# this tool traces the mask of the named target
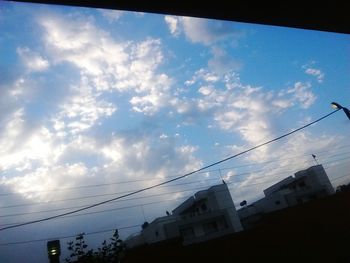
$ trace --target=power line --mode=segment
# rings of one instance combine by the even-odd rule
[[[54,212],[59,211],[72,209],[81,208],[85,206],[76,206],[74,207],[70,207],[55,209],[40,211],[22,213],[10,214],[0,216],[1,217],[8,217],[19,216],[35,214],[40,213]],[[146,196],[134,198],[130,198],[125,200],[119,200],[122,201],[128,201],[138,199],[143,199],[158,196],[173,194],[191,191],[194,190],[204,189],[208,186],[203,186],[201,187],[193,188],[180,191],[171,192],[160,194]],[[256,183],[250,183],[249,185],[241,186],[239,187],[250,187],[275,181],[277,179],[273,179],[273,180]],[[227,181],[228,184],[235,183],[233,184],[239,183],[244,181],[246,180],[242,180],[238,181],[235,180],[231,181]],[[284,174],[288,172],[286,170],[285,172],[275,173],[277,174],[272,174],[273,175]],[[18,223],[12,223],[8,224],[4,224],[0,225],[1,228],[1,226],[17,224]],[[146,205],[150,203],[143,203],[142,205]],[[140,206],[140,203],[139,205],[133,206],[132,207],[135,207]],[[260,177],[256,179],[264,179]],[[325,167],[326,170],[330,167]],[[210,179],[213,180],[218,180],[216,179]],[[269,174],[270,177],[272,175],[270,174]],[[114,202],[118,202],[120,201],[116,201]],[[130,207],[126,207],[126,208],[130,208]]]
[[[112,209],[102,210],[91,212],[79,214],[75,214],[66,216],[59,217],[54,219],[65,219],[74,217],[83,216],[94,214],[98,214],[103,213],[115,211],[127,209],[138,207],[155,204],[183,199],[183,197],[180,197],[171,199],[163,200],[159,200],[157,201],[138,204],[120,207],[114,208]],[[201,186],[203,187],[199,187],[186,190],[178,191],[172,193],[158,194],[161,195],[167,195],[175,193],[180,193],[192,191],[196,190],[196,191],[208,189],[208,186]],[[249,185],[257,185],[264,184],[275,181],[275,179],[272,180],[263,182]],[[14,223],[4,224],[0,225],[1,226],[18,224],[22,224],[23,222],[19,223]],[[232,181],[228,181],[225,183],[229,185],[235,183],[237,182]],[[25,215],[29,214],[33,214],[36,212],[31,212],[27,213],[24,213]],[[21,214],[19,214],[14,214],[10,216],[17,216]],[[227,187],[230,189],[233,189],[232,185],[231,187]],[[219,190],[222,191],[226,191],[224,190]],[[11,215],[6,215],[9,216]]]
[[[49,217],[27,222],[25,223],[15,225],[2,228],[0,230],[1,231],[8,229],[41,222],[51,220],[60,217],[73,214],[98,206],[120,199],[133,195],[155,188],[184,178],[196,173],[204,170],[227,161],[249,152],[266,145],[286,137],[290,135],[308,127],[326,118],[340,110],[341,109],[337,109],[320,118],[303,126],[292,131],[270,140],[250,148],[246,150],[226,158],[203,167],[193,171],[166,181],[156,184],[152,186],[146,187],[130,193],[126,194],[110,199],[90,205],[83,208],[78,209],[68,212]]]
[[[36,206],[37,205],[47,204],[61,202],[76,200],[80,200],[99,197],[112,195],[128,193],[132,191],[132,190],[128,191],[103,194],[85,196],[66,199],[62,199],[43,202],[16,204],[4,206],[0,206],[1,209],[6,209],[20,207]],[[187,185],[196,183],[200,183],[210,181],[218,180],[220,178],[211,178],[209,179],[205,179],[188,182],[176,184],[168,185],[172,187],[177,186]],[[293,166],[290,164],[267,170],[268,174],[264,176],[268,176],[289,173],[295,170],[287,170],[276,173],[271,174],[270,172],[274,170],[280,169],[286,167]],[[258,173],[264,172],[266,169],[258,169],[260,170],[255,170],[243,173],[233,175],[236,177],[244,175],[248,175]],[[324,162],[322,163],[325,164],[335,162],[350,158],[350,156],[345,158],[333,160],[332,161]],[[122,200],[120,201],[125,201],[142,198],[147,198],[147,196],[143,196],[145,197],[131,198]],[[77,207],[71,207],[71,209],[82,208],[83,206]],[[59,210],[66,210],[70,208],[64,208],[62,209],[56,209]],[[335,154],[337,155],[332,155],[332,157],[340,155],[341,154]],[[312,161],[305,161],[305,163]],[[262,176],[259,176],[259,180]],[[240,180],[236,182],[241,182]],[[228,168],[225,169],[228,170]]]
[[[70,201],[75,200],[79,200],[99,197],[112,195],[121,194],[132,192],[134,190],[128,190],[130,191],[118,192],[110,193],[94,195],[89,195],[85,196],[66,199],[62,199],[43,202],[30,203],[20,204],[11,205],[5,206],[1,206],[0,208],[4,209],[18,207],[31,206],[45,204],[60,202]],[[218,180],[220,178],[213,178],[209,179],[205,179],[199,180],[183,183],[169,185],[168,187],[180,186],[206,181]],[[235,177],[257,173],[265,171],[265,169],[258,169],[260,170],[255,170],[247,172],[236,174],[235,173]],[[287,165],[280,166],[277,168],[273,169],[269,169],[269,171],[275,170],[278,169],[285,167],[292,166],[289,164]],[[293,170],[284,171],[277,173],[273,174],[273,175],[286,173],[295,171]],[[227,167],[226,170],[230,170]],[[126,200],[130,200],[132,199],[128,199]]]
[[[49,240],[58,239],[62,239],[73,238],[77,236],[75,235],[70,235],[66,236],[62,236],[58,237],[46,238],[31,240],[14,242],[4,243],[0,243],[0,246],[17,245],[21,244],[25,244],[37,242],[41,242]],[[133,228],[141,226],[142,225],[130,225],[132,226],[127,226],[118,228],[105,230],[97,231],[87,233],[83,233],[86,235],[90,235],[108,232],[113,231],[117,229],[119,230]],[[341,176],[340,176],[329,181],[335,181],[350,175],[350,174],[346,174]],[[83,214],[81,215],[85,215],[95,213],[100,213],[112,211],[113,210],[105,210],[101,211],[89,213]],[[125,207],[113,209],[114,210],[119,210],[133,207],[135,206],[128,206],[130,207]],[[162,202],[176,200],[181,198],[177,198],[173,199],[167,200],[162,200],[157,203]],[[158,202],[154,202],[152,203],[147,203],[142,205],[144,205],[156,203]],[[80,215],[75,215],[78,216]]]
[[[145,203],[127,206],[115,208],[113,209],[103,210],[92,212],[74,215],[71,215],[58,218],[56,219],[62,219],[80,216],[103,213],[108,212],[126,209],[138,207],[148,205],[164,202],[174,201],[180,199],[184,198],[183,197],[179,197],[181,198],[178,198],[163,200]],[[188,190],[173,192],[174,193],[188,192],[189,191],[200,190],[207,189],[208,186],[203,186],[203,187],[188,189]],[[270,183],[275,181],[275,179],[258,183],[249,184],[247,187],[249,186],[253,186]],[[330,180],[331,181],[336,181],[340,179],[350,175],[350,174],[346,174]],[[9,224],[4,224],[0,225],[1,226],[17,224],[22,224],[20,223],[11,223]],[[228,181],[227,184],[233,184],[238,182],[232,181]],[[33,214],[36,212],[32,213],[24,213],[27,214]],[[229,189],[233,189],[232,185]],[[166,195],[164,194],[159,194],[158,196],[162,195]],[[168,195],[173,193],[166,193]],[[43,212],[49,212],[47,211],[40,211]],[[70,208],[66,208],[64,209],[68,209]],[[71,209],[73,208],[72,206]],[[54,211],[56,210],[51,210]],[[21,214],[16,214],[19,215]]]
[[[41,242],[50,240],[63,239],[73,238],[77,236],[77,234],[75,235],[59,236],[55,237],[38,239],[33,240],[21,241],[16,242],[0,243],[0,246],[19,245],[22,244],[34,243],[37,242]],[[86,235],[92,235],[109,232],[114,231],[117,229],[118,230],[130,229],[131,228],[139,227],[142,225],[129,225],[131,226],[126,226],[118,228],[104,230],[85,233],[83,234]]]
[[[41,213],[55,212],[64,210],[75,209],[84,207],[86,206],[76,206],[74,207],[70,207],[55,209],[46,210],[30,212],[20,213],[9,214],[5,215],[1,215],[0,218],[19,216],[25,215],[29,215]],[[97,213],[123,209],[130,208],[157,203],[162,202],[171,201],[179,199],[180,198],[174,198],[176,199],[171,199],[167,200],[151,202],[121,207],[120,208],[105,210],[88,213],[75,215],[77,216]],[[151,197],[168,195],[182,193],[197,190],[207,189],[209,185],[204,185],[206,186],[197,187],[189,189],[171,192],[163,193],[161,194],[151,195]],[[275,179],[274,179],[259,183],[249,184],[250,185],[254,185],[264,184],[275,181]],[[236,183],[243,182],[243,180],[239,181],[233,180],[229,180],[231,181],[226,181],[226,184],[232,184]],[[144,199],[150,197],[148,196],[142,196],[144,197],[130,198],[126,200]],[[68,216],[66,217],[61,217],[64,218],[72,217],[73,216]],[[279,174],[285,174],[283,173],[276,173]],[[214,180],[218,180],[217,178]],[[261,179],[263,178],[259,178],[257,179]]]
[[[158,180],[162,180],[162,178],[150,178],[148,179],[137,179],[124,181],[120,181],[108,183],[88,185],[84,185],[71,187],[51,189],[49,190],[31,191],[21,192],[21,194],[41,193],[61,191],[66,191],[79,189],[90,188],[100,187],[113,185],[133,183],[140,182]],[[322,151],[309,153],[305,153],[286,158],[279,158],[262,162],[247,163],[240,165],[228,167],[224,167],[216,169],[206,171],[200,173],[214,172],[239,168],[250,166],[254,166],[262,164],[270,163],[293,159],[297,158],[301,156],[307,156],[313,154],[319,155],[322,153],[329,153],[329,149],[325,151]],[[0,193],[0,196],[6,196],[19,194],[11,192],[12,193]],[[350,145],[341,145],[336,149],[348,148]],[[350,153],[350,152],[344,152],[331,156],[336,156],[338,155]],[[163,178],[175,178],[178,176],[167,176]]]

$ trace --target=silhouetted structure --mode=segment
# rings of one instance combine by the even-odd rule
[[[181,237],[184,244],[189,244],[199,242],[236,232],[241,231],[242,227],[233,202],[228,188],[226,184],[220,184],[198,192],[189,198],[172,211],[171,215],[157,218],[149,224],[147,228],[142,229],[140,234],[129,237],[126,241],[127,247],[132,247],[139,246],[143,244],[150,244],[174,238]]]
[[[259,225],[252,229],[183,247],[180,239],[174,239],[150,245],[146,245],[127,251],[123,263],[141,262],[145,261],[154,263],[161,262],[233,262],[237,263],[258,262],[294,263],[299,262],[333,262],[346,263],[350,262],[349,246],[350,240],[350,229],[349,225],[350,219],[350,192],[343,192],[317,199],[303,204],[272,212],[264,215]]]
[[[299,204],[315,199],[329,195],[334,193],[334,190],[322,165],[315,165],[307,169],[296,172],[294,177],[290,176],[271,186],[264,190],[265,197],[253,203],[238,210],[238,213],[244,228],[249,228],[261,219],[262,215],[273,211],[278,210]]]

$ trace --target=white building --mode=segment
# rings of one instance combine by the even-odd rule
[[[140,234],[129,237],[126,241],[127,246],[132,247],[146,243],[149,244],[158,242],[173,238],[179,237],[183,237],[183,244],[188,244],[203,241],[243,230],[228,188],[226,184],[222,184],[213,186],[206,190],[199,191],[193,196],[189,198],[172,211],[171,215],[158,218],[151,222],[147,227],[142,230]]]
[[[253,223],[260,219],[261,215],[270,212],[306,202],[315,199],[332,194],[335,192],[322,165],[316,165],[304,170],[298,171],[294,176],[290,176],[271,186],[264,190],[265,197],[253,203],[238,210],[239,217],[244,225],[249,227],[249,224]]]

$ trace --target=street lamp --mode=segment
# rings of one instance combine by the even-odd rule
[[[47,244],[48,258],[49,256],[50,263],[59,263],[59,259],[61,252],[60,245],[60,241],[58,240],[51,240],[53,241],[48,241]]]
[[[338,110],[343,109],[344,112],[350,121],[350,113],[349,109],[346,108],[335,102],[332,102],[331,105],[333,108]]]

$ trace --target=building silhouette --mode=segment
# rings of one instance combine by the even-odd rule
[[[265,196],[261,199],[238,210],[238,213],[244,228],[248,228],[252,226],[260,220],[263,214],[289,207],[326,196],[334,193],[334,190],[326,173],[322,165],[316,165],[310,167],[307,169],[296,172],[294,176],[290,176],[269,187],[263,191]]]
[[[243,230],[241,223],[228,188],[226,184],[220,184],[198,192],[189,198],[173,210],[172,213],[166,216],[157,218],[153,221],[138,234],[130,236],[126,241],[127,246],[130,248],[146,244],[150,244],[174,238],[182,238],[184,245],[205,241],[214,238],[229,234]]]

